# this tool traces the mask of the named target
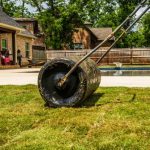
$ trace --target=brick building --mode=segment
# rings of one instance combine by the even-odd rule
[[[33,18],[12,18],[2,11],[2,9],[0,6],[0,50],[4,50],[8,49],[10,54],[11,61],[12,65],[17,63],[17,50],[20,49],[23,57],[23,63],[27,63],[29,58],[34,59],[34,54],[38,55],[38,57],[43,53],[46,47],[44,43],[45,39],[44,34],[42,33],[38,24],[38,20],[37,20]],[[77,32],[74,32],[73,38],[74,48],[75,49],[92,49],[105,39],[112,31],[112,28],[93,28],[92,29],[91,24],[87,23],[85,25],[79,28],[77,28]],[[113,38],[107,42],[103,47],[109,47],[115,39]]]
[[[32,33],[25,29],[20,25],[13,19],[7,15],[7,14],[3,12],[1,6],[0,8],[0,50],[2,51],[9,50],[11,62],[11,64],[16,64],[17,62],[17,50],[20,49],[23,57],[23,62],[27,62],[28,58],[32,57],[32,44],[35,38],[36,38]]]
[[[42,49],[46,49],[45,48],[44,40],[45,42],[44,34],[42,32],[38,23],[38,20],[37,20],[33,18],[14,18],[15,21],[25,29],[31,33],[36,37],[33,41],[32,46],[33,50],[34,48],[36,49],[40,49],[38,50]]]
[[[112,28],[92,28],[90,24],[85,23],[85,25],[81,28],[77,28],[77,32],[74,33],[73,37],[74,49],[92,49],[94,48],[104,40],[108,35],[112,33]],[[114,41],[115,38],[114,37],[111,39],[102,46],[102,47],[106,48],[104,47],[110,47],[110,46]]]
[[[29,58],[32,59],[33,49],[41,50],[45,49],[44,39],[44,35],[40,32],[38,24],[38,21],[32,18],[13,18],[9,17],[6,13],[5,14],[0,6],[0,51],[2,51],[9,50],[11,62],[11,64],[16,64],[17,62],[17,50],[20,49],[23,57],[22,60],[23,63],[27,63]],[[0,64],[1,66],[1,62],[0,60]]]

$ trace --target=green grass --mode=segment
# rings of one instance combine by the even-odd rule
[[[57,149],[68,150],[72,149],[79,150],[100,150],[98,149],[107,150],[149,150],[150,148],[150,88],[99,88],[94,95],[87,100],[81,108],[45,108],[44,103],[39,94],[36,86],[30,85],[26,86],[0,86],[0,150],[53,150]]]

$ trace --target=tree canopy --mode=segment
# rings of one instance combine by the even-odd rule
[[[9,16],[14,17],[31,17],[32,15],[25,6],[25,0],[0,0],[0,5],[3,7],[3,11],[7,13]],[[20,5],[17,5],[17,3],[20,3]]]
[[[150,12],[148,13],[143,17],[142,22],[142,33],[144,36],[145,41],[144,42],[144,46],[150,47]]]
[[[13,17],[29,17],[33,16],[38,18],[40,24],[46,37],[46,45],[55,49],[60,49],[66,47],[72,48],[72,37],[73,33],[76,29],[78,27],[83,25],[85,21],[91,22],[93,25],[93,27],[110,27],[115,28],[132,12],[135,7],[141,0],[101,0],[17,0],[21,2],[20,5],[17,5],[17,2],[12,0],[0,0],[4,10],[7,14]],[[127,47],[136,46],[134,47],[141,46],[139,47],[146,46],[150,46],[150,13],[147,13],[140,23],[138,27],[130,32],[127,37],[122,40],[117,46],[120,47]],[[35,14],[30,13],[26,6],[27,4],[31,6],[37,10]]]

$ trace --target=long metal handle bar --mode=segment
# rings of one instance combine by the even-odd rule
[[[142,14],[141,12],[141,14],[129,27],[125,30],[123,32],[115,41],[108,49],[102,56],[100,59],[98,59],[96,63],[98,63],[96,64],[100,63],[103,59],[110,51],[115,45],[123,36],[127,34],[128,30],[129,32],[130,30],[141,18],[150,8],[150,6],[148,6],[143,12]]]
[[[64,77],[60,80],[58,84],[60,85],[58,86],[62,86],[70,75],[72,74],[72,71],[73,73],[75,69],[85,60],[97,50],[110,39],[114,36],[116,32],[117,32],[121,29],[124,24],[125,26],[125,23],[131,19],[137,12],[140,8],[144,6],[144,5],[147,1],[148,0],[143,0],[135,9],[120,25],[109,35],[108,36],[106,39],[97,46],[91,51],[80,60],[76,63]]]
[[[120,30],[123,25],[125,25],[125,23],[131,19],[137,12],[140,8],[144,6],[144,5],[147,1],[148,0],[143,0],[135,9],[122,23],[116,28],[112,34],[113,34],[114,37],[114,34]]]

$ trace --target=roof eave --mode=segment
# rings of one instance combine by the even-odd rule
[[[32,35],[22,34],[23,33],[18,33],[17,35],[26,37],[34,39],[36,39],[36,37]]]
[[[6,28],[11,30],[20,31],[24,31],[24,29],[22,28],[17,27],[6,24],[2,23],[0,23],[0,27]]]
[[[85,25],[84,26],[96,39],[97,37],[90,29],[90,28]]]
[[[21,22],[31,22],[38,21],[36,19],[32,18],[33,19],[29,18],[13,18],[14,20],[18,22],[18,21]]]

